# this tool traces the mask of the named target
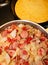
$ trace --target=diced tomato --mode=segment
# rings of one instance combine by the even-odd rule
[[[8,32],[9,31],[5,30],[2,32],[2,36],[4,37],[7,36]]]
[[[7,52],[11,58],[14,54],[16,52],[14,51],[16,50],[7,50]]]
[[[24,65],[29,65],[29,62],[25,61],[27,62],[24,62]]]
[[[21,28],[26,31],[28,30],[27,27],[26,28],[25,26]]]
[[[21,65],[19,63],[21,59],[20,55],[17,55],[15,61],[15,65]]]
[[[32,37],[28,37],[25,41],[25,43],[30,44],[30,42],[33,38]]]
[[[43,62],[44,60],[45,65],[48,65],[48,59],[44,59]]]
[[[11,41],[11,43],[14,43],[16,40],[14,37]]]
[[[44,36],[40,38],[41,41],[45,41],[46,40],[46,36],[45,38]]]
[[[26,50],[24,50],[21,52],[25,55],[27,55],[28,54]]]
[[[16,38],[12,38],[12,39],[8,37],[7,40],[8,42],[13,43],[16,41]]]
[[[2,51],[0,48],[0,53],[1,55]]]
[[[28,36],[28,32],[26,31],[22,31],[20,35],[22,38],[27,38]]]
[[[38,55],[42,56],[45,52],[45,50],[43,48],[39,48],[38,51]]]
[[[21,50],[24,46],[24,44],[18,44],[18,46]]]
[[[29,65],[29,62],[25,60],[22,60],[23,65]]]
[[[12,39],[8,37],[7,40],[9,42],[13,41],[12,40]]]
[[[10,48],[7,46],[3,49],[6,51]]]
[[[2,48],[0,46],[0,55],[2,52]]]
[[[48,49],[46,52],[47,56],[48,54]]]
[[[20,55],[17,55],[16,59],[17,57],[17,61],[21,59]]]

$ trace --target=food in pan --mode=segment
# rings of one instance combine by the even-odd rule
[[[48,0],[18,0],[15,5],[15,12],[18,17],[23,20],[28,20],[38,23],[42,23],[48,21]]]
[[[0,65],[48,65],[48,39],[45,34],[40,31],[39,29],[35,28],[32,26],[28,24],[22,24],[24,23],[20,24],[12,24],[6,28],[2,31],[0,33]]]

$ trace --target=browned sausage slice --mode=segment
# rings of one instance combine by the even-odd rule
[[[22,38],[27,38],[28,36],[28,32],[26,31],[22,31],[20,35]]]

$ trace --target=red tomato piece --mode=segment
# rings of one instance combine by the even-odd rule
[[[46,36],[45,38],[44,36],[40,38],[41,41],[45,41],[46,40]]]
[[[18,46],[21,50],[24,46],[24,44],[18,44]]]
[[[13,43],[17,40],[14,38],[12,40],[11,38],[11,43]]]
[[[19,63],[21,59],[20,55],[17,55],[15,61],[15,65],[21,65]]]
[[[39,48],[38,51],[38,55],[42,56],[44,53],[44,49],[43,48]]]
[[[29,62],[25,61],[27,62],[24,62],[24,65],[29,65]]]
[[[13,41],[12,40],[12,39],[8,37],[7,40],[9,42]]]
[[[27,28],[27,27],[26,28],[25,26],[21,28],[25,31],[29,30]]]
[[[7,46],[3,49],[6,51],[10,48]]]
[[[45,65],[48,65],[48,59],[44,59],[43,62],[44,60]]]
[[[21,52],[25,55],[27,55],[28,54],[26,50],[24,50]]]
[[[48,49],[46,52],[47,56],[48,54]]]
[[[18,62],[21,58],[20,55],[17,55],[16,59],[17,59]]]
[[[25,41],[25,43],[30,44],[30,42],[33,38],[32,37],[28,37]]]
[[[22,38],[27,38],[28,36],[28,32],[26,31],[22,31],[20,35]]]
[[[0,55],[2,52],[2,48],[0,46]]]
[[[12,39],[8,37],[7,40],[8,42],[13,43],[16,41],[16,38],[12,38]]]
[[[29,62],[25,60],[22,60],[23,65],[29,65]]]
[[[11,58],[14,54],[16,52],[14,51],[16,50],[7,50],[7,52]]]

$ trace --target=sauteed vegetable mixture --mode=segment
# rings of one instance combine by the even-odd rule
[[[3,30],[0,34],[0,65],[48,65],[48,39],[45,35],[45,34],[40,31],[40,30],[35,28],[32,26],[25,24],[21,24],[15,25],[17,24],[13,24],[9,26]]]

